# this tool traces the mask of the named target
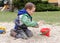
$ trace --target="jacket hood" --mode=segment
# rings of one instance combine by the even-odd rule
[[[25,14],[25,13],[28,14],[28,11],[27,13],[26,9],[23,8],[22,10],[18,10],[18,15]]]

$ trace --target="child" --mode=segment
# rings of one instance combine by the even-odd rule
[[[33,27],[38,28],[39,27],[37,22],[33,21],[31,16],[34,12],[36,8],[34,4],[29,2],[30,3],[26,3],[25,7],[23,9],[18,11],[18,13],[17,17],[15,21],[15,29],[13,30],[11,30],[11,36],[15,37],[16,38],[21,38],[26,39],[33,36],[32,32],[30,32],[32,31],[27,28],[29,27]]]

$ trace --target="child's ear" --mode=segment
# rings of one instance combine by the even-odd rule
[[[31,10],[27,9],[25,10],[28,12]]]

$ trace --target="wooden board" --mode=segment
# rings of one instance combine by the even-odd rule
[[[58,0],[48,0],[49,3],[58,3]]]

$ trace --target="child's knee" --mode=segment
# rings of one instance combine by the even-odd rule
[[[14,29],[11,29],[10,34],[12,37],[15,37],[17,33],[16,33]]]
[[[32,37],[33,35],[33,34],[31,30],[26,30],[26,33],[28,37]]]

